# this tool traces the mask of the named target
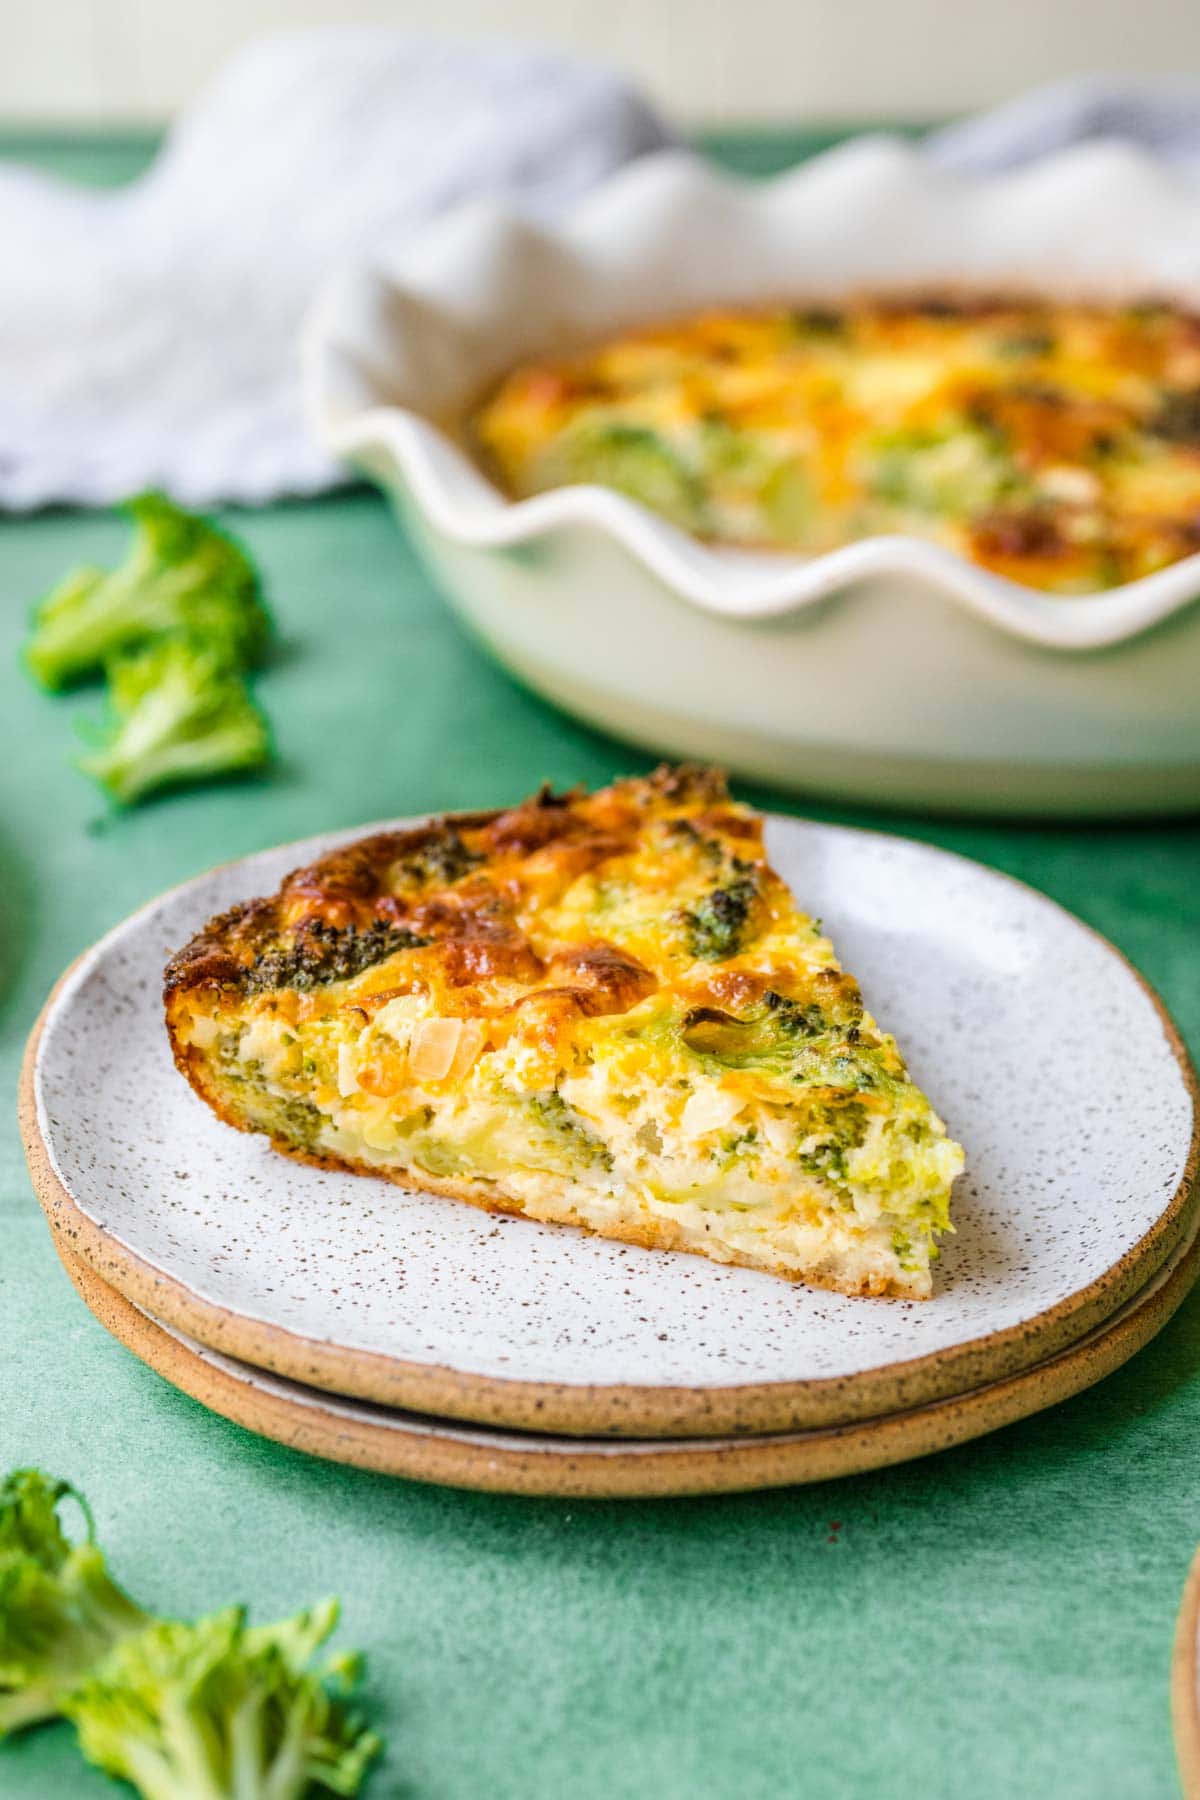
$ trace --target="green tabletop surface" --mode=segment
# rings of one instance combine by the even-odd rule
[[[264,1620],[333,1590],[344,1599],[343,1639],[368,1653],[370,1710],[390,1745],[368,1791],[415,1800],[664,1800],[761,1796],[1099,1800],[1175,1793],[1167,1681],[1174,1616],[1200,1528],[1200,1292],[1128,1366],[1077,1399],[966,1447],[875,1475],[761,1495],[651,1503],[555,1503],[436,1490],[310,1460],[226,1424],[141,1365],[94,1321],[59,1266],[27,1177],[11,1104],[0,1142],[0,1465],[37,1464],[75,1479],[90,1497],[117,1573],[157,1610],[186,1615],[242,1599]],[[112,518],[62,510],[0,520],[0,1047],[11,1097],[25,1037],[56,975],[92,940],[157,892],[214,864],[293,837],[395,814],[509,802],[543,781],[592,784],[647,767],[644,755],[574,723],[514,684],[453,624],[377,494],[357,487],[326,499],[223,515],[262,562],[283,644],[261,687],[281,754],[271,777],[167,798],[115,819],[71,765],[77,722],[97,712],[96,696],[47,699],[21,675],[18,656],[28,604],[73,562],[117,556],[125,528]],[[1114,940],[1163,994],[1195,1052],[1200,1051],[1200,826],[971,824],[830,808],[750,789],[753,802],[888,827],[976,857],[1039,886]],[[0,1747],[3,1800],[57,1800],[116,1792],[78,1760],[69,1731],[54,1726]],[[111,183],[145,165],[151,139],[10,137],[0,149],[77,178]],[[837,134],[726,134],[710,147],[747,173],[782,166]]]

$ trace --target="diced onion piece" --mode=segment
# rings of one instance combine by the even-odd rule
[[[726,1127],[744,1110],[746,1101],[733,1093],[717,1087],[704,1087],[691,1094],[684,1107],[681,1122],[682,1130],[687,1137],[698,1137]]]
[[[445,1079],[454,1064],[464,1030],[464,1022],[458,1018],[446,1017],[435,1017],[421,1021],[415,1026],[409,1048],[409,1063],[411,1074],[419,1080],[438,1081]]]
[[[462,1031],[451,1068],[451,1074],[454,1079],[462,1079],[471,1068],[483,1047],[486,1035],[484,1026],[478,1020],[469,1020],[462,1023]]]

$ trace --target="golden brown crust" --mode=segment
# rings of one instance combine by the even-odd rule
[[[189,1081],[224,1118],[217,1094],[201,1085],[202,1060],[180,1041],[181,1024],[204,993],[235,1005],[260,979],[283,990],[328,979],[330,962],[349,939],[351,951],[376,935],[385,951],[394,933],[429,950],[421,975],[457,992],[468,1013],[481,994],[515,982],[528,991],[495,1004],[508,1011],[531,1003],[550,1033],[556,1018],[624,1011],[655,988],[655,976],[628,953],[601,940],[557,946],[544,961],[514,919],[515,895],[564,886],[596,864],[633,847],[650,814],[684,806],[695,830],[722,831],[747,849],[758,850],[761,826],[732,807],[722,773],[692,765],[662,765],[647,777],[627,779],[591,796],[578,789],[557,796],[547,787],[514,808],[439,817],[417,827],[369,835],[289,873],[275,895],[240,904],[213,919],[168,961],[163,982],[166,1020],[176,1064]],[[368,1007],[405,990],[402,985],[362,997]]]
[[[618,781],[600,794],[542,792],[508,810],[443,816],[415,828],[363,837],[288,875],[275,895],[238,905],[213,920],[168,961],[163,983],[170,1013],[172,996],[194,989],[226,990],[243,986],[259,959],[303,939],[314,926],[338,931],[390,927],[433,938],[453,979],[479,979],[471,960],[491,973],[533,976],[528,946],[520,944],[496,899],[507,872],[519,864],[563,881],[632,845],[648,811],[666,805],[709,801],[712,810],[696,814],[696,825],[758,842],[759,826],[728,806],[725,779],[719,772],[690,765],[662,766],[647,777]],[[579,984],[592,992],[598,987],[598,959]]]

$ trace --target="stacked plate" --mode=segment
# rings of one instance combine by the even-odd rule
[[[773,863],[828,931],[969,1156],[931,1302],[851,1300],[680,1255],[665,1255],[475,1210],[379,1182],[295,1165],[216,1121],[172,1068],[158,992],[165,957],[213,913],[276,886],[287,870],[332,848],[333,837],[290,845],[214,871],[154,902],[100,942],[58,984],[31,1038],[22,1085],[22,1121],[33,1180],[69,1274],[102,1323],[168,1380],[229,1419],[314,1454],[415,1478],[512,1492],[605,1495],[709,1492],[814,1480],[880,1466],[961,1442],[1078,1392],[1119,1365],[1162,1327],[1199,1273],[1196,1085],[1183,1048],[1160,1003],[1113,947],[1042,896],[971,862],[894,838],[779,818],[767,826]]]

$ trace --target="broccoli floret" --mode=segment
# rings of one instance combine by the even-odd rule
[[[734,878],[711,890],[692,908],[681,914],[690,953],[697,958],[714,961],[723,960],[736,954],[743,948],[749,934],[751,916],[759,890],[750,865],[734,858],[733,863]]]
[[[77,1728],[83,1755],[107,1772],[132,1782],[146,1800],[295,1800],[311,1792],[354,1796],[381,1743],[343,1703],[361,1673],[359,1658],[343,1654],[310,1668],[311,1657],[336,1625],[338,1605],[332,1600],[275,1626],[248,1628],[243,1608],[230,1608],[188,1624],[161,1621],[118,1644],[71,1696],[66,1709]]]
[[[680,1028],[684,1044],[696,1054],[730,1068],[772,1067],[782,1072],[793,1064],[797,1045],[831,1033],[834,1027],[830,1016],[817,1005],[804,1006],[770,990],[764,996],[761,1004],[740,1017],[709,1007],[695,1007],[685,1014]]]
[[[728,1069],[760,1068],[799,1082],[815,1083],[836,1077],[836,1084],[857,1088],[874,1084],[873,1064],[877,1059],[877,1041],[865,1041],[862,1027],[863,1007],[857,985],[844,976],[824,989],[820,998],[806,1004],[768,988],[759,1001],[738,1017],[708,1006],[692,1007],[682,1018],[679,1031],[684,1045],[697,1056]]]
[[[837,1189],[848,1181],[847,1154],[865,1143],[868,1125],[865,1108],[857,1101],[841,1105],[822,1108],[809,1120],[813,1135],[818,1137],[809,1150],[799,1153],[797,1160],[805,1171]]]
[[[527,1104],[549,1137],[568,1152],[570,1160],[592,1165],[609,1170],[613,1167],[613,1157],[606,1144],[589,1129],[580,1116],[555,1089],[530,1097]]]
[[[769,988],[763,995],[763,1004],[769,1017],[773,1019],[778,1032],[783,1038],[791,1040],[813,1038],[830,1028],[831,1021],[837,1023],[844,1008],[839,1008],[837,1014],[816,1004],[805,1005]],[[862,1006],[857,996],[848,1011],[854,1020],[861,1018]]]
[[[112,1581],[94,1537],[91,1513],[75,1488],[23,1469],[0,1484],[0,1736],[58,1715],[73,1721],[88,1760],[132,1783],[147,1800],[298,1800],[308,1792],[355,1795],[381,1742],[344,1705],[362,1670],[359,1657],[335,1654],[314,1668],[312,1660],[337,1623],[338,1603],[331,1599],[274,1625],[249,1628],[242,1608],[230,1608],[190,1624],[159,1619],[140,1608]],[[68,1496],[78,1503],[87,1527],[86,1539],[76,1545],[65,1534],[57,1510]]]
[[[66,1697],[98,1660],[129,1633],[142,1630],[151,1620],[110,1578],[102,1551],[95,1544],[91,1516],[81,1496],[65,1481],[52,1482],[35,1470],[19,1470],[0,1484],[0,1736],[62,1713]],[[80,1506],[87,1529],[86,1540],[76,1545],[67,1538],[58,1516],[58,1506],[68,1496]]]
[[[807,1172],[835,1187],[845,1184],[848,1178],[846,1162],[846,1146],[833,1140],[825,1140],[815,1145],[813,1149],[798,1156],[799,1163]]]
[[[444,823],[432,830],[425,842],[403,859],[401,872],[412,881],[423,886],[434,883],[450,885],[456,882],[484,860],[483,855],[470,849],[457,829],[449,823]]]
[[[919,1270],[922,1266],[922,1260],[919,1248],[915,1247],[911,1236],[897,1228],[892,1232],[892,1248],[902,1269],[908,1271]],[[939,1253],[936,1245],[928,1243],[928,1238],[922,1240],[928,1244],[928,1253],[931,1260],[935,1260]]]
[[[938,428],[906,427],[881,434],[872,445],[867,473],[873,495],[887,505],[933,516],[971,517],[997,505],[1021,486],[993,428],[980,421],[974,423],[956,422]]]
[[[114,659],[109,666],[110,691],[115,723],[105,746],[79,760],[81,769],[99,782],[119,803],[130,804],[161,787],[262,767],[269,761],[271,752],[268,725],[254,703],[238,668],[218,649],[189,638],[168,638]]]
[[[640,502],[686,530],[704,531],[708,525],[706,497],[702,482],[666,439],[648,426],[599,416],[584,417],[551,447],[540,472],[538,485],[545,487],[581,483],[596,483],[616,490]]]
[[[319,919],[307,923],[293,940],[261,954],[247,970],[243,981],[247,992],[254,993],[289,987],[304,991],[330,983],[351,979],[401,950],[424,946],[432,940],[381,918],[364,927],[337,927]]]
[[[238,545],[205,520],[180,509],[161,495],[151,492],[127,503],[136,528],[132,548],[124,563],[112,572],[88,566],[71,572],[37,608],[25,658],[32,672],[46,687],[57,690],[100,670],[113,655],[152,638],[183,631],[220,650],[231,663],[247,665],[258,659],[271,629],[254,566]]]

